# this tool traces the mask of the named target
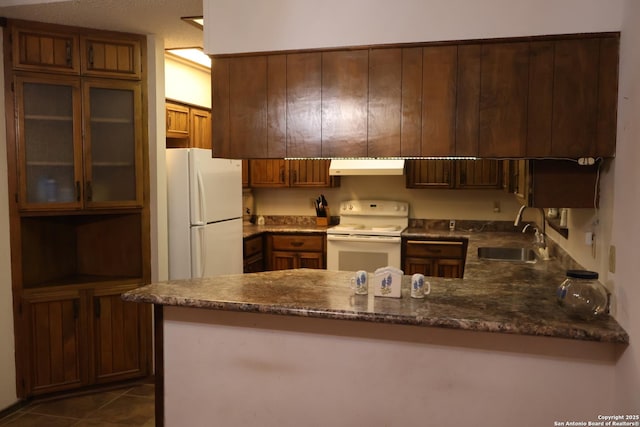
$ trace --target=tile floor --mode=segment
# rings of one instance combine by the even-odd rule
[[[109,427],[132,426],[151,427],[155,426],[154,411],[154,384],[140,384],[126,388],[99,392],[85,395],[46,401],[37,401],[29,403],[28,405],[0,420],[0,426],[40,427],[97,426]]]

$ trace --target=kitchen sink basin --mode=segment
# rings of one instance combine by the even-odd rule
[[[535,251],[533,249],[525,247],[478,247],[478,258],[482,259],[504,261],[534,263],[537,259]]]

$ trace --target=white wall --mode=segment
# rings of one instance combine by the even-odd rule
[[[16,374],[15,367],[13,317],[10,253],[9,228],[8,182],[6,144],[5,99],[4,90],[0,94],[0,344],[0,392],[0,410],[16,402],[17,398],[16,391]],[[4,73],[0,73],[0,87],[4,89]],[[2,49],[0,48],[0,62],[3,63]],[[0,31],[0,47],[2,38],[2,34]]]
[[[194,427],[215,425],[228,426],[407,426],[548,427],[567,421],[597,421],[598,415],[610,415],[613,411],[615,352],[613,344],[538,337],[363,322],[232,312],[180,307],[164,307],[165,367],[165,421],[168,426],[188,425]]]
[[[211,54],[344,46],[440,40],[452,40],[549,34],[620,30],[623,0],[430,0],[275,0],[260,2],[249,0],[204,0],[205,34],[205,52]]]
[[[200,68],[186,65],[185,62],[170,56],[166,54],[164,64],[165,86],[165,92],[166,98],[204,107],[211,108],[211,73]]]
[[[168,242],[167,219],[166,164],[165,154],[166,140],[165,90],[164,57],[164,40],[158,40],[155,36],[148,36],[147,40],[148,46],[148,62],[149,66],[148,81],[148,121],[150,193],[151,255],[152,281],[168,279]]]

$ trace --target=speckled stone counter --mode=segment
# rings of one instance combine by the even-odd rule
[[[258,225],[250,223],[243,223],[243,238],[251,237],[257,235],[268,232],[291,233],[314,233],[325,234],[328,227],[326,226],[318,226],[314,224],[276,224]]]
[[[628,343],[628,335],[613,318],[609,317],[588,322],[572,319],[564,313],[555,301],[555,290],[564,277],[564,271],[556,261],[540,261],[534,264],[514,263],[479,260],[475,254],[478,246],[521,244],[526,236],[513,233],[476,233],[469,241],[469,250],[464,279],[429,278],[432,288],[432,293],[422,300],[409,297],[409,276],[404,276],[401,299],[354,295],[348,284],[353,273],[321,270],[292,270],[224,276],[184,281],[174,281],[152,284],[126,293],[122,296],[127,301],[242,312],[253,312],[332,319],[341,319],[459,329],[464,330],[540,336],[618,343]],[[465,237],[464,233],[455,232],[440,237]]]

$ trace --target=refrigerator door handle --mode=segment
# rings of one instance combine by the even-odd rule
[[[195,232],[193,236],[194,237],[192,255],[192,278],[200,278],[204,277],[205,267],[206,262],[207,258],[206,250],[205,227],[198,227],[193,229]]]
[[[197,187],[198,201],[199,205],[198,207],[199,213],[199,217],[196,224],[201,225],[206,224],[207,220],[206,211],[206,202],[205,189],[203,180],[201,172],[198,170],[196,173],[197,183]]]

